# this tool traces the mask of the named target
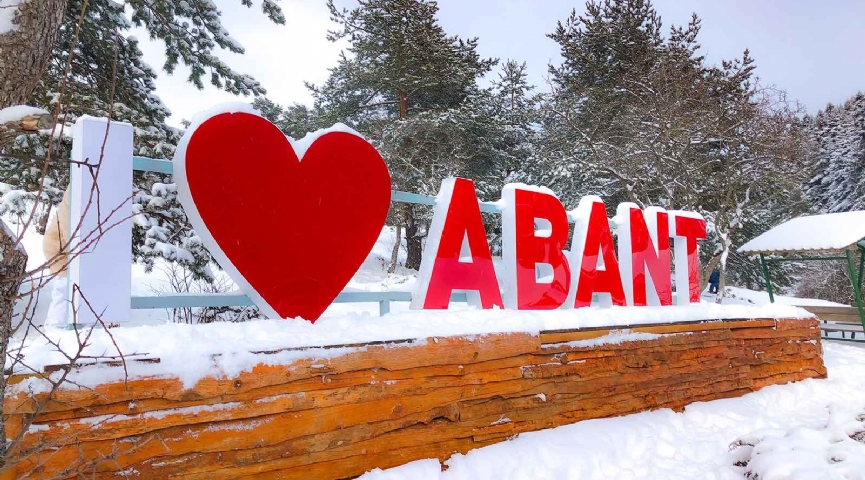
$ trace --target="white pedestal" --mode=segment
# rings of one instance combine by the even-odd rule
[[[72,300],[68,314],[69,324],[88,325],[97,322],[97,315],[105,322],[121,322],[130,320],[132,228],[131,216],[133,129],[129,123],[109,122],[103,118],[81,117],[73,128],[72,160],[88,165],[71,164],[70,175],[70,253],[81,252],[70,261],[68,272],[69,283],[68,298]]]

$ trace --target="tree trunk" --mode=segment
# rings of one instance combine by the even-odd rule
[[[726,276],[726,267],[723,263],[719,272],[718,292],[716,296],[716,303],[721,304],[725,296]]]
[[[407,110],[408,112],[408,97],[400,92],[399,97],[399,117],[401,120],[406,119],[408,115]]]
[[[731,246],[726,239],[730,237],[727,235],[720,235],[722,244],[722,251],[720,255],[719,268],[719,275],[718,292],[716,298],[716,303],[721,304],[725,295],[727,261]]]
[[[419,270],[422,256],[422,240],[423,236],[419,233],[420,229],[412,207],[407,208],[405,217],[406,221],[405,233],[407,252],[407,257],[405,266],[410,269]]]
[[[11,5],[7,2],[0,7],[4,9],[16,9],[17,13],[12,22],[14,28],[0,33],[0,108],[27,103],[41,76],[47,68],[58,33],[66,11],[67,0],[12,0]]]
[[[399,251],[401,244],[402,228],[402,224],[397,224],[395,228],[396,230],[395,238],[395,242],[394,246],[392,250],[390,264],[388,269],[388,273],[395,273],[398,263],[398,257]]]
[[[13,308],[26,267],[27,255],[17,238],[0,218],[0,358],[5,366],[9,336],[11,336]],[[4,373],[0,382],[0,405],[4,405],[7,375],[4,368]],[[0,469],[5,466],[6,456],[6,442],[0,442]],[[5,422],[0,422],[0,438],[6,439]]]
[[[721,253],[719,252],[714,255],[702,271],[700,277],[700,282],[701,290],[704,290],[708,285],[709,278],[713,270],[717,268],[721,258]]]
[[[9,17],[13,9],[11,28],[4,28],[0,33],[0,109],[27,103],[48,66],[66,10],[67,0],[13,0],[0,5],[4,17]],[[14,305],[26,267],[27,255],[15,236],[0,218],[0,362],[5,365]],[[45,115],[29,115],[0,126],[0,148],[20,134],[44,128],[46,121]],[[0,405],[4,404],[6,385],[5,367],[0,385]],[[0,443],[0,469],[6,464],[6,441]],[[6,439],[5,422],[0,422],[0,439]]]

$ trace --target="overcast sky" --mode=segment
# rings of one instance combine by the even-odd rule
[[[702,19],[701,43],[703,52],[711,63],[738,56],[747,48],[755,59],[759,77],[766,83],[778,86],[803,103],[812,114],[830,102],[838,103],[865,88],[865,2],[853,0],[840,1],[712,0],[656,0],[654,4],[666,26],[685,24],[693,11]],[[282,104],[311,103],[311,98],[303,82],[322,83],[344,45],[330,43],[325,39],[326,31],[332,27],[324,0],[284,0],[280,2],[287,18],[287,26],[269,24],[256,5],[253,9],[243,8],[238,0],[216,0],[223,13],[223,23],[233,37],[247,49],[243,56],[222,52],[219,56],[236,70],[253,75],[268,91],[268,97]],[[584,10],[584,2],[560,0],[440,0],[440,22],[448,33],[465,37],[478,36],[480,55],[528,62],[531,81],[543,91],[547,64],[560,61],[557,45],[545,36],[554,29],[557,21],[565,19],[573,8]],[[209,87],[202,91],[185,82],[186,71],[180,69],[171,77],[160,70],[156,92],[173,113],[170,123],[178,125],[181,120],[220,102],[234,101],[238,98]],[[148,63],[158,70],[164,61],[161,44],[147,41],[145,32],[136,31]],[[338,5],[352,6],[352,0],[337,0]]]

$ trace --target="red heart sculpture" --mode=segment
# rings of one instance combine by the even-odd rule
[[[376,149],[359,136],[344,132],[328,132],[315,140],[300,160],[284,134],[266,119],[247,113],[222,113],[207,119],[183,140],[175,158],[179,196],[193,226],[203,242],[220,264],[267,315],[283,318],[299,317],[315,322],[349,281],[371,251],[385,221],[390,202],[391,184],[387,167]]]

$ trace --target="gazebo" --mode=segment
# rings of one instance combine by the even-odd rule
[[[770,264],[776,262],[807,261],[845,261],[847,266],[856,303],[855,307],[836,307],[831,310],[838,310],[837,314],[848,319],[858,313],[858,319],[865,330],[865,309],[863,305],[861,289],[865,256],[865,211],[850,212],[805,216],[790,220],[775,227],[744,244],[737,252],[747,255],[758,255],[770,300],[774,303],[774,294],[771,279]],[[860,253],[857,269],[856,255],[857,249]],[[849,309],[847,313],[840,311],[845,308]],[[821,315],[825,319],[832,319]]]

